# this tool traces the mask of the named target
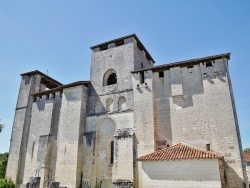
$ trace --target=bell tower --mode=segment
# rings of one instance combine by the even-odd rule
[[[96,45],[91,47],[92,52],[91,68],[91,72],[90,79],[92,87],[91,86],[89,112],[91,114],[95,113],[95,110],[90,106],[94,107],[97,102],[98,95],[102,96],[113,93],[128,91],[132,91],[132,76],[131,71],[138,70],[144,68],[149,68],[153,66],[155,62],[151,56],[136,35],[132,34],[127,36]],[[103,104],[98,110],[100,113],[105,111],[105,106],[104,101],[98,101]]]

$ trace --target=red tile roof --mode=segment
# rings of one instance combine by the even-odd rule
[[[250,162],[250,152],[244,152],[244,161],[246,162]]]
[[[180,143],[173,146],[169,147],[168,148],[156,151],[153,153],[138,158],[139,161],[152,160],[166,160],[185,159],[212,159],[214,158],[219,159],[223,159],[224,157],[216,153],[210,151],[206,151],[202,149],[197,148],[193,146],[188,145],[184,143]]]

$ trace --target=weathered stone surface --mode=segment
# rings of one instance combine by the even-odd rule
[[[13,127],[7,173],[20,187],[25,187],[31,177],[40,176],[40,187],[45,187],[47,182],[60,182],[60,187],[74,188],[83,185],[89,186],[102,185],[102,187],[157,187],[169,185],[173,187],[181,187],[188,179],[201,182],[201,186],[228,187],[243,187],[244,177],[244,169],[242,165],[241,143],[228,66],[229,55],[225,54],[156,67],[153,64],[153,59],[135,35],[131,35],[92,47],[90,82],[70,85],[70,87],[61,87],[60,83],[49,77],[36,71],[23,74],[18,99]],[[213,151],[223,155],[225,160],[218,165],[218,161],[166,161],[147,163],[138,162],[137,158],[180,142],[184,142],[203,149],[209,148]],[[201,174],[193,174],[186,169],[202,166],[197,172],[201,169]],[[177,176],[167,180],[162,177],[153,177],[154,172],[163,173],[168,177]],[[187,182],[186,187],[196,187],[197,183]],[[177,167],[170,172],[168,165]],[[207,173],[202,174],[204,169],[208,169]],[[205,181],[212,181],[211,185]]]

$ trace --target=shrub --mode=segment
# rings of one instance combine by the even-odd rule
[[[2,161],[0,163],[0,178],[5,178],[7,164],[8,158],[8,153],[4,153],[2,156]]]
[[[9,178],[3,178],[1,179],[0,180],[0,188],[16,188],[16,186],[14,182]]]

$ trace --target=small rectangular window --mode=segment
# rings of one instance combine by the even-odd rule
[[[211,61],[207,62],[206,63],[206,67],[212,67],[213,66]]]
[[[206,150],[209,151],[210,151],[210,144],[206,144]]]
[[[141,72],[140,73],[140,84],[144,83],[145,82],[144,75],[144,71],[143,71]]]
[[[164,77],[164,72],[162,70],[160,73],[159,71],[159,76],[160,78]]]

